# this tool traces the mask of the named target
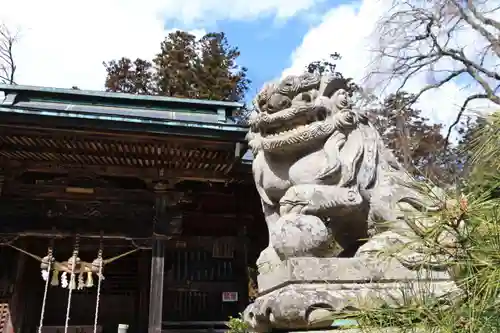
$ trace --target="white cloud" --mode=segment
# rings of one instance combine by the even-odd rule
[[[376,81],[366,81],[365,79],[373,63],[374,53],[369,51],[374,49],[376,40],[373,33],[375,28],[381,17],[387,13],[393,4],[392,0],[364,0],[352,4],[339,6],[326,13],[319,24],[313,28],[305,35],[301,44],[292,55],[292,65],[284,71],[283,75],[301,72],[307,64],[313,61],[328,57],[332,52],[339,52],[342,56],[337,69],[347,76],[352,77],[358,82],[362,82],[381,96],[396,89],[398,82],[394,82],[383,93]],[[442,123],[451,124],[466,97],[472,94],[477,87],[455,81],[445,84],[442,88],[425,93],[420,101],[420,107],[432,121]],[[461,32],[457,37],[460,44],[469,46],[467,53],[478,46],[478,36],[470,31]],[[429,76],[423,73],[416,76],[406,84],[405,91],[416,92],[429,82]],[[492,105],[484,101],[479,101],[468,105],[475,110],[482,110]],[[489,0],[496,4],[500,4],[499,0]],[[500,9],[496,14],[500,15]],[[498,62],[498,57],[494,61]],[[499,64],[489,64],[495,66]]]
[[[174,21],[185,26],[192,27],[195,34],[204,34],[204,27],[219,20],[228,19],[240,20],[257,18],[263,15],[274,15],[279,19],[285,19],[310,8],[317,2],[322,0],[204,0],[107,0],[103,1],[91,0],[84,1],[66,0],[0,0],[0,20],[9,27],[20,31],[20,38],[15,50],[17,66],[16,80],[19,84],[61,87],[68,88],[75,85],[83,89],[103,89],[105,70],[101,62],[122,57],[151,59],[159,49],[159,44],[172,27],[165,27],[165,22]]]

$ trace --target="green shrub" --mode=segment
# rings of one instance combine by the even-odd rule
[[[436,231],[421,235],[421,240],[434,253],[445,253],[450,257],[449,272],[462,293],[461,297],[445,304],[436,300],[422,299],[404,304],[397,309],[383,308],[361,311],[359,321],[366,332],[377,332],[374,327],[399,327],[399,331],[406,332],[417,326],[424,332],[455,333],[493,333],[500,332],[500,199],[498,195],[500,186],[500,113],[495,113],[488,120],[486,126],[480,129],[477,136],[469,147],[471,152],[470,169],[466,185],[453,193],[449,193],[450,199],[455,199],[460,205],[448,208],[442,212],[434,214],[433,218],[436,222]],[[445,229],[454,231],[456,242],[452,248],[441,246],[436,234]]]
[[[229,329],[227,332],[230,333],[246,333],[249,331],[249,327],[247,323],[246,324],[242,318],[242,314],[240,313],[238,318],[230,317],[229,318],[227,325]]]

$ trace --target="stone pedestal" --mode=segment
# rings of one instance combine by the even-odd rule
[[[350,329],[345,329],[337,330],[339,329],[319,330],[293,331],[289,331],[288,333],[403,333],[400,329],[391,327],[389,328],[385,328],[363,329],[354,328]],[[404,333],[432,333],[421,328],[415,328],[410,330],[409,329],[405,329]]]
[[[275,328],[293,331],[305,329],[328,329],[335,325],[335,314],[344,313],[383,305],[401,306],[403,301],[413,297],[422,297],[451,298],[458,293],[457,287],[446,272],[427,271],[423,270],[416,272],[407,269],[395,260],[382,261],[365,258],[293,258],[284,262],[258,277],[259,297],[244,311],[244,317],[255,332],[268,332]]]

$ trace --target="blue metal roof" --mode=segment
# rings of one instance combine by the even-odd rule
[[[240,103],[185,99],[166,97],[137,95],[120,93],[104,92],[12,85],[0,85],[0,91],[5,92],[5,99],[0,104],[0,118],[5,119],[17,119],[21,122],[28,121],[32,123],[63,122],[70,127],[77,126],[98,127],[119,130],[128,130],[172,134],[188,134],[192,136],[206,136],[223,139],[226,135],[228,139],[243,142],[248,127],[239,124],[233,114],[244,106]]]
[[[231,108],[235,109],[244,107],[244,103],[235,102],[189,99],[160,96],[138,95],[132,94],[111,92],[86,90],[45,87],[0,84],[0,91],[6,92],[5,94],[12,92],[23,92],[40,93],[50,95],[64,95],[82,99],[91,98],[119,99],[124,102],[131,101],[137,101],[170,104],[182,104],[186,107],[202,107]]]

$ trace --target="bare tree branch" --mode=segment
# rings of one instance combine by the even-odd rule
[[[445,138],[445,142],[444,151],[448,148],[450,141],[451,134],[453,130],[454,127],[458,125],[464,113],[467,108],[467,106],[472,100],[479,99],[484,99],[488,98],[488,94],[475,94],[470,96],[464,101],[455,119],[448,129],[447,134]]]
[[[487,17],[477,10],[477,7],[473,4],[472,0],[467,0],[467,6],[468,8],[471,12],[482,24],[487,25],[488,25],[495,28],[496,30],[500,31],[500,22],[489,17]],[[487,34],[489,35],[495,40],[498,42],[499,39],[494,37],[492,34]]]
[[[15,79],[16,65],[14,60],[13,49],[18,37],[17,33],[13,33],[5,24],[0,24],[0,82],[10,84],[15,84]]]
[[[382,77],[386,83],[397,82],[399,91],[405,88],[415,77],[433,77],[415,93],[414,101],[428,91],[439,88],[452,81],[461,86],[472,86],[471,94],[464,102],[457,116],[458,120],[469,103],[474,100],[486,99],[500,106],[500,97],[497,90],[500,85],[500,21],[500,8],[494,5],[495,1],[465,0],[439,0],[435,1],[417,0],[395,0],[394,5],[378,24],[376,32],[379,38],[376,51],[375,65],[370,76]],[[448,140],[456,122],[448,130]]]
[[[485,26],[484,21],[477,21],[474,19],[479,19],[479,17],[483,17],[477,10],[470,0],[469,0],[467,7],[470,11],[470,13],[468,13],[461,3],[457,3],[456,1],[450,1],[460,14],[464,21],[468,23],[473,29],[481,34],[492,46],[497,56],[500,56],[500,44],[498,43],[499,39],[492,34]],[[475,17],[472,16],[475,15]]]

